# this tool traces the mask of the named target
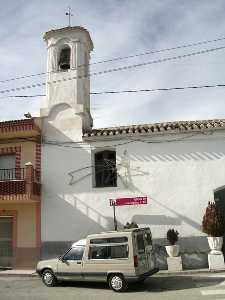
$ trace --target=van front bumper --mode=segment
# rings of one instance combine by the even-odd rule
[[[154,274],[158,272],[159,270],[159,268],[155,268],[139,276],[125,276],[125,279],[129,282],[134,282],[141,281]]]

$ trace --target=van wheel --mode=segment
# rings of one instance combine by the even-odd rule
[[[125,291],[128,287],[127,281],[124,278],[121,274],[114,274],[110,276],[108,281],[109,283],[109,287],[116,292],[121,292]]]
[[[57,282],[57,280],[54,274],[50,269],[47,269],[43,271],[42,276],[42,280],[43,282],[46,286],[51,287],[56,286]]]

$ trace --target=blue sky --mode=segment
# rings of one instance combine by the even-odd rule
[[[0,81],[18,76],[37,73],[46,71],[46,49],[42,34],[50,29],[67,26],[66,9],[70,5],[73,10],[72,26],[83,26],[89,30],[95,47],[92,53],[92,62],[104,59],[130,55],[147,51],[171,47],[188,43],[214,39],[225,36],[225,1],[221,0],[188,0],[160,0],[80,0],[72,1],[48,0],[44,1],[12,0],[7,2],[0,0],[1,5],[0,18],[1,22],[0,31],[0,50],[1,64]],[[91,96],[92,112],[95,127],[183,120],[218,118],[225,118],[225,88],[215,88],[198,90],[126,94]],[[212,53],[159,64],[151,65],[130,70],[101,75],[91,78],[91,91],[157,88],[207,84],[225,84],[225,50],[220,50]],[[14,93],[0,94],[0,120],[6,120],[23,118],[23,114],[28,111],[38,117],[42,97],[23,99],[6,98]],[[91,71],[97,71],[149,61],[156,59],[178,55],[225,45],[225,40],[220,42],[146,56],[93,66]],[[0,91],[11,88],[45,81],[45,76],[39,76],[28,79],[0,83]],[[45,87],[16,92],[16,94],[24,95],[45,94]]]

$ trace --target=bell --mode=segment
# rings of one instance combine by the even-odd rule
[[[61,50],[59,62],[59,66],[61,70],[66,70],[70,69],[70,48],[65,48]]]

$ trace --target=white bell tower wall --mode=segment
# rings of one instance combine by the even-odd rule
[[[74,118],[77,114],[82,120],[82,131],[89,130],[92,126],[92,118],[90,112],[90,90],[89,67],[90,53],[93,49],[93,43],[87,30],[81,27],[75,26],[77,27],[67,27],[46,32],[44,38],[47,44],[48,55],[47,64],[46,97],[46,107],[41,109],[41,116],[47,118],[52,111],[61,104],[67,104],[74,112]]]

